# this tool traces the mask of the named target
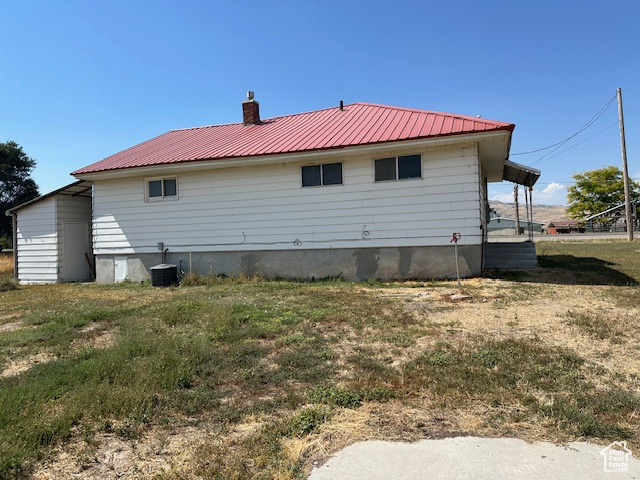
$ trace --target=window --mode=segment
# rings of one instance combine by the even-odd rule
[[[381,181],[416,178],[422,178],[422,173],[421,154],[400,156],[378,159],[374,160],[375,178],[376,182]]]
[[[146,196],[147,200],[152,201],[164,199],[177,199],[177,177],[169,177],[167,178],[162,178],[146,179]]]
[[[333,163],[329,164],[302,166],[302,187],[325,185],[335,185],[343,183],[342,176],[342,163]]]

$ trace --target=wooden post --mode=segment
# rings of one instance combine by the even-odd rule
[[[520,234],[520,223],[519,214],[518,193],[518,184],[514,185],[514,194],[515,216],[515,234],[518,235]]]
[[[529,215],[529,237],[530,241],[533,241],[533,233],[534,235],[533,226],[533,208],[532,197],[533,187],[529,185],[529,205],[530,211],[528,217]],[[525,193],[526,191],[526,186],[525,188]]]
[[[626,151],[626,147],[624,127],[624,122],[621,87],[617,89],[618,110],[620,133],[621,150],[622,156],[625,202],[626,224],[628,241],[633,241],[633,231],[635,222],[633,221],[632,214],[630,196],[630,191],[628,171]]]
[[[13,230],[12,234],[13,250],[14,276],[15,280],[19,282],[18,271],[18,246],[17,223],[17,212],[15,211],[11,213],[12,217],[12,226]]]

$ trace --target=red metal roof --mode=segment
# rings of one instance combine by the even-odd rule
[[[295,153],[389,142],[502,130],[513,131],[513,124],[453,114],[388,106],[359,102],[344,106],[342,111],[337,107],[267,119],[256,125],[244,125],[240,123],[199,127],[171,131],[132,147],[72,173],[76,175],[121,169],[206,160],[277,154]]]

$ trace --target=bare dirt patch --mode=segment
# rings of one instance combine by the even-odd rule
[[[80,336],[74,340],[72,344],[74,350],[85,348],[95,348],[102,349],[111,347],[114,343],[114,333],[108,330],[109,326],[99,322],[96,322],[88,325],[79,330]]]
[[[0,377],[5,378],[15,376],[27,371],[35,365],[50,362],[56,359],[54,355],[47,353],[40,353],[29,357],[16,360],[9,362],[8,364],[0,374]]]
[[[186,470],[191,459],[191,453],[210,435],[206,429],[194,427],[181,427],[183,428],[168,430],[155,428],[150,430],[139,440],[125,440],[114,434],[101,434],[96,436],[90,444],[80,438],[69,447],[58,449],[49,461],[35,471],[32,478],[39,480],[54,480],[66,478],[112,479],[116,478],[131,479],[144,479],[168,473],[174,470]]]
[[[22,328],[23,328],[23,326],[22,322],[17,321],[19,322],[11,322],[0,325],[0,333],[3,332],[11,332],[16,331]]]

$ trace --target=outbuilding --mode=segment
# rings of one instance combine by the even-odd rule
[[[499,235],[508,236],[516,234],[517,235],[521,235],[531,231],[537,234],[541,234],[546,223],[527,220],[519,220],[519,233],[515,233],[515,227],[516,221],[514,218],[500,217],[492,217],[488,224],[488,233],[491,235]]]
[[[91,235],[92,201],[92,183],[80,180],[6,211],[13,219],[14,270],[18,282],[27,284],[89,281],[93,280],[93,257]]]
[[[547,227],[548,234],[560,234],[581,233],[585,233],[585,228],[578,223],[577,221],[564,219],[556,220],[550,222]]]

